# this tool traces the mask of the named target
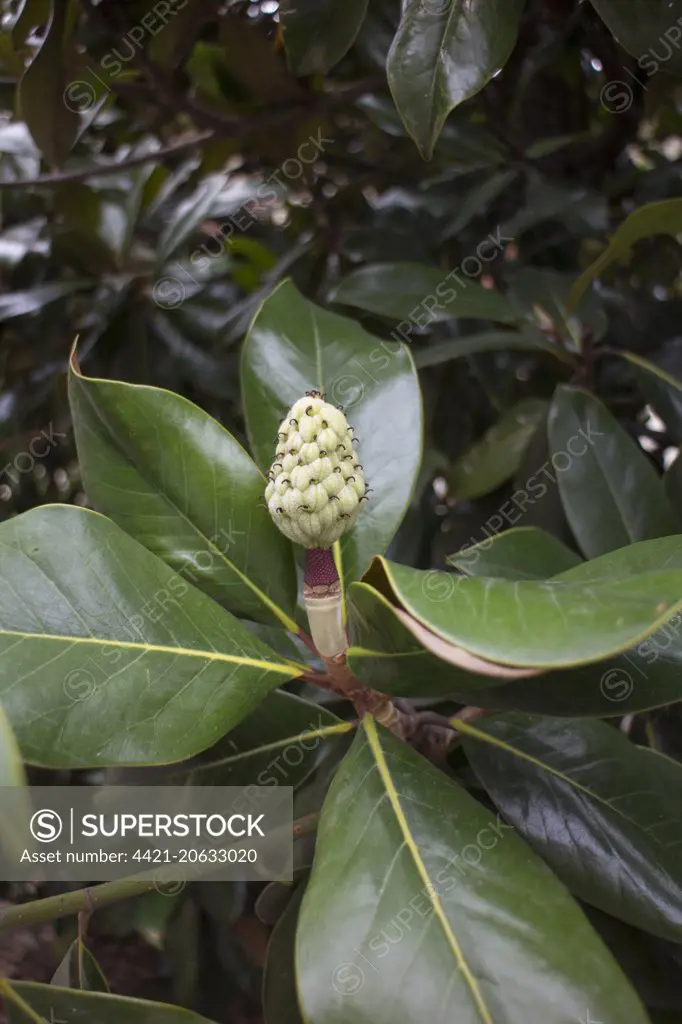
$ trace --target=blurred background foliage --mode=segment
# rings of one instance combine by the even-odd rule
[[[401,16],[399,0],[367,0],[359,0],[318,0],[319,19],[336,10],[323,47],[312,46],[292,0],[185,0],[22,0],[3,0],[0,40],[0,449],[0,520],[47,501],[88,502],[80,483],[66,397],[66,361],[75,336],[87,374],[163,386],[191,398],[244,440],[239,384],[240,343],[256,310],[276,282],[290,276],[308,298],[356,317],[378,338],[391,339],[410,295],[404,278],[382,281],[382,301],[371,311],[344,282],[350,273],[372,264],[399,261],[429,265],[429,283],[457,270],[491,234],[506,241],[468,287],[513,300],[534,347],[490,341],[503,329],[482,303],[474,318],[447,315],[411,327],[408,339],[420,372],[425,404],[426,452],[420,485],[391,556],[419,567],[443,566],[445,556],[475,538],[514,480],[542,461],[539,404],[563,380],[593,387],[661,469],[673,459],[680,437],[661,418],[661,388],[628,360],[609,357],[608,348],[628,349],[679,377],[682,370],[682,251],[673,233],[644,239],[603,273],[577,319],[565,311],[570,283],[600,254],[619,223],[641,205],[679,196],[682,167],[682,86],[677,78],[682,52],[660,42],[663,30],[682,16],[682,3],[634,0],[616,25],[608,0],[527,0],[512,56],[480,92],[449,114],[430,160],[424,160],[398,113],[387,82],[386,63]],[[258,924],[252,933],[218,946],[245,992],[255,985],[245,948],[260,957]],[[553,494],[524,513],[521,525],[540,525],[562,536],[560,504]],[[190,913],[208,916],[219,931],[239,918],[239,896],[231,892],[224,908],[212,899]],[[136,930],[156,936],[171,901],[150,901]],[[193,989],[199,966],[183,951],[175,984]],[[178,946],[199,926],[189,918],[174,929]],[[414,272],[410,310],[427,292]],[[657,53],[654,75],[636,57],[652,49]],[[291,23],[286,54],[281,23]],[[476,444],[493,427],[491,444]]]

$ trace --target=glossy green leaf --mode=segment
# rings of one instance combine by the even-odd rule
[[[519,313],[503,295],[480,284],[468,277],[460,266],[449,272],[420,263],[397,262],[370,264],[352,272],[343,279],[331,296],[335,302],[360,308],[391,319],[410,321],[400,325],[404,336],[417,330],[454,317],[490,320],[500,322],[513,322],[519,319]],[[494,246],[487,238],[488,245],[483,250],[489,260],[489,251],[497,253],[503,245]]]
[[[644,82],[662,69],[669,74],[682,74],[682,55],[680,51],[678,27],[682,18],[682,0],[592,0],[592,4],[620,44],[634,56],[638,58],[638,79]],[[632,88],[629,84],[630,103],[633,97]]]
[[[682,700],[682,687],[680,680],[682,657],[678,635],[680,626],[676,623],[675,627],[664,628],[656,634],[658,645],[676,644],[676,649],[659,651],[656,643],[647,641],[639,645],[643,653],[632,651],[589,666],[549,673],[537,677],[512,681],[486,688],[484,692],[471,689],[459,691],[457,698],[462,704],[471,704],[495,711],[517,710],[535,714],[569,717],[619,718],[625,715],[663,707]]]
[[[458,500],[471,500],[485,495],[496,489],[516,472],[532,435],[547,416],[547,402],[537,399],[524,399],[503,414],[495,425],[461,457],[453,465],[448,476],[449,492]]]
[[[515,302],[525,317],[543,331],[555,335],[565,346],[574,351],[581,350],[584,331],[589,330],[593,341],[601,340],[607,328],[607,319],[599,297],[593,293],[584,297],[575,311],[569,310],[569,297],[573,280],[572,275],[542,268],[524,267],[514,276],[510,292],[510,299]]]
[[[561,386],[556,391],[550,410],[548,430],[556,478],[567,519],[583,553],[591,558],[638,541],[675,533],[675,522],[661,480],[643,452],[596,397],[580,389]]]
[[[406,128],[424,158],[429,159],[448,115],[452,109],[480,91],[506,62],[515,45],[524,0],[406,0],[402,0],[402,17],[388,56],[387,70],[390,89]]]
[[[254,710],[269,691],[305,669],[278,656],[234,618],[104,517],[78,507],[53,505],[35,509],[0,526],[0,562],[4,584],[0,600],[0,696],[27,761],[54,767],[72,767],[174,762],[182,760],[210,746]]]
[[[295,965],[294,961],[295,939],[301,903],[306,884],[301,883],[291,895],[285,910],[275,926],[269,941],[263,979],[263,1011],[265,1024],[303,1024],[298,1002]]]
[[[93,286],[94,281],[78,279],[51,283],[20,291],[11,292],[0,297],[0,322],[39,311],[51,303],[71,295],[76,292]]]
[[[682,383],[672,375],[656,364],[632,352],[614,349],[613,354],[627,361],[634,369],[637,380],[646,399],[663,421],[672,439],[678,444],[682,443]]]
[[[73,1024],[135,1024],[213,1024],[209,1019],[181,1007],[144,1000],[101,993],[84,992],[31,982],[7,981],[0,981],[0,993],[4,998],[8,1008],[10,1024],[43,1024],[47,1021],[59,1024],[60,1020]]]
[[[415,364],[419,369],[440,364],[465,356],[494,351],[550,351],[560,359],[566,358],[560,350],[550,345],[539,332],[505,331],[482,332],[446,340],[415,351]]]
[[[280,6],[279,13],[284,34],[284,42],[287,53],[289,67],[298,75],[326,74],[346,53],[353,44],[367,13],[368,0],[286,0]]]
[[[593,665],[557,672],[487,688],[483,694],[473,690],[458,694],[464,703],[474,703],[489,709],[515,709],[543,715],[614,717],[672,704],[682,699],[682,614],[678,610],[664,625],[623,653]],[[682,544],[679,535],[635,544],[581,564],[561,574],[560,579],[586,582],[611,579],[615,583],[629,576],[633,578],[666,569],[679,571],[682,567]]]
[[[682,199],[671,199],[644,205],[628,216],[611,238],[605,250],[576,280],[571,291],[570,306],[574,308],[593,280],[597,278],[615,261],[627,256],[635,243],[642,239],[657,235],[676,235],[682,232]],[[619,5],[621,0],[615,0]],[[669,24],[674,23],[672,18]]]
[[[354,1022],[421,1024],[427,1020],[465,1024],[575,1024],[589,1005],[594,1019],[644,1024],[648,1019],[627,980],[562,884],[512,829],[414,751],[366,718],[327,795],[319,828],[314,868],[302,901],[296,945],[298,991],[304,1018],[319,1024]]]
[[[446,659],[456,657],[458,652],[441,647],[441,657],[436,656],[411,632],[405,620],[383,595],[364,583],[353,583],[348,590],[347,601],[351,645],[347,654],[351,670],[362,682],[373,688],[397,697],[432,696],[455,696],[463,691],[468,694],[499,684],[499,677],[493,675],[498,666],[490,665],[490,676],[476,672]],[[447,593],[450,587],[456,585],[453,574],[432,571],[425,584],[432,593]]]
[[[192,768],[190,776],[192,785],[219,785],[228,786],[273,785],[299,786],[317,766],[339,737],[352,730],[352,724],[341,720],[325,708],[281,690],[276,690],[269,694],[258,708],[201,758],[202,763]]]
[[[81,939],[77,938],[70,946],[52,978],[51,984],[63,988],[71,988],[94,992],[110,992],[109,987],[106,979],[97,961]]]
[[[679,810],[682,805],[682,765],[655,752],[633,744],[620,730],[599,721],[561,720],[509,713],[462,727],[465,750],[472,766],[503,816],[512,824],[576,896],[625,921],[676,943],[682,941],[682,859],[679,855],[682,833]]]
[[[544,581],[452,576],[452,582],[435,587],[433,571],[426,572],[376,558],[365,580],[395,601],[430,630],[446,640],[482,658],[508,666],[556,668],[587,664],[612,656],[641,642],[666,624],[682,607],[682,570],[676,569],[653,571],[620,579],[611,577],[601,580],[560,579]]]
[[[22,77],[18,87],[18,98],[21,115],[29,130],[33,139],[48,163],[53,166],[61,166],[75,143],[78,135],[80,123],[77,103],[69,102],[75,98],[70,95],[71,78],[66,59],[68,49],[67,4],[57,0],[53,0],[51,12],[40,47]]]
[[[672,535],[638,542],[606,553],[600,557],[580,562],[569,568],[562,571],[560,576],[561,580],[588,581],[618,580],[640,576],[646,573],[668,570],[682,570],[682,535]]]
[[[359,440],[358,448],[366,479],[374,490],[354,525],[341,541],[342,569],[347,581],[361,576],[375,553],[386,550],[407,509],[421,463],[422,408],[418,382],[409,352],[402,343],[380,341],[367,333],[354,321],[322,309],[304,299],[289,280],[277,287],[256,315],[242,353],[242,387],[247,428],[253,453],[264,470],[272,463],[277,429],[286,410],[309,389],[323,390],[330,401],[343,406]]]
[[[520,580],[543,580],[563,572],[581,563],[581,558],[553,535],[534,527],[514,527],[448,557],[447,562],[468,576],[493,577]]]
[[[82,376],[73,352],[69,374],[69,393],[82,477],[90,499],[103,512],[182,575],[235,614],[258,621],[283,625],[295,632],[296,576],[291,545],[275,526],[264,504],[265,478],[238,442],[213,418],[185,398],[162,389]]]

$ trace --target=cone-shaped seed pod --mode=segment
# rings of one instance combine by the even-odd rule
[[[353,442],[353,432],[342,412],[328,402],[318,393],[313,392],[294,403],[279,427],[276,452],[265,493],[269,511],[278,528],[290,539],[308,548],[330,548],[354,522],[366,490],[366,483]]]
[[[290,539],[308,548],[304,581],[304,596],[312,635],[319,653],[325,657],[336,657],[345,650],[346,640],[342,617],[341,587],[331,547],[355,521],[367,489],[363,471],[353,444],[353,431],[342,412],[326,401],[321,393],[313,391],[294,403],[279,427],[275,456],[265,493],[268,509],[278,528]]]

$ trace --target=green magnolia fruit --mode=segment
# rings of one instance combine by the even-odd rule
[[[313,391],[294,403],[279,427],[275,460],[270,470],[265,495],[269,511],[278,528],[290,539],[308,548],[330,548],[354,522],[367,489],[363,472],[352,443],[354,433],[342,411],[325,401],[321,392]]]

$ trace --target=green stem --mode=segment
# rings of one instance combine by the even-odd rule
[[[41,924],[59,918],[93,911],[114,903],[152,891],[158,886],[158,875],[155,870],[136,877],[120,879],[11,907],[4,911],[0,910],[0,930],[12,927]],[[316,830],[319,813],[313,813],[298,819],[293,823],[293,836],[297,838],[311,833]]]

